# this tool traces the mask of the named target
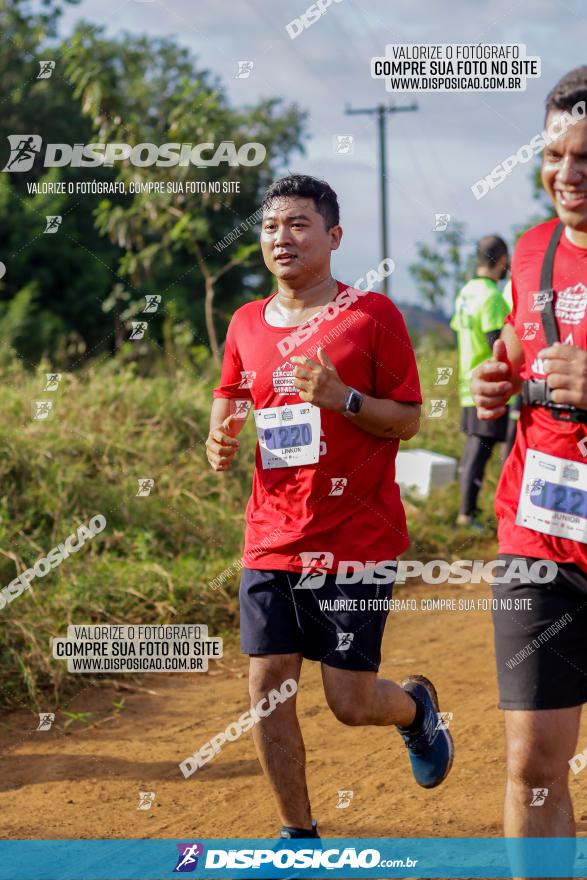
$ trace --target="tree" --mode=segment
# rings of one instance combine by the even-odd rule
[[[67,367],[116,351],[129,336],[129,322],[145,308],[145,295],[162,294],[164,306],[149,320],[149,334],[159,343],[185,346],[197,360],[209,345],[217,357],[225,325],[236,305],[265,291],[266,275],[262,274],[253,221],[247,222],[258,206],[261,194],[294,150],[301,150],[306,116],[294,105],[285,107],[278,99],[268,99],[251,108],[231,109],[218,78],[198,67],[188,51],[172,40],[156,40],[129,35],[107,40],[100,29],[81,22],[70,39],[59,41],[58,24],[61,5],[57,0],[34,4],[19,0],[0,0],[0,27],[5,47],[0,63],[3,79],[3,112],[0,121],[0,169],[7,163],[9,134],[40,134],[44,144],[205,142],[258,141],[267,147],[268,160],[255,168],[134,168],[128,165],[94,168],[45,168],[38,159],[29,172],[0,172],[0,259],[7,269],[0,281],[0,340],[14,346],[27,363],[36,364],[45,353],[54,364]],[[190,177],[206,183],[238,182],[241,191],[233,193],[112,195],[34,194],[28,190],[31,184],[92,180],[161,181],[172,184]],[[56,60],[51,79],[37,79],[40,60]],[[62,224],[56,234],[45,234],[47,215],[62,215]],[[226,247],[216,246],[237,226],[241,233]]]
[[[0,258],[6,267],[6,273],[0,281],[0,336],[2,343],[12,345],[26,362],[34,365],[45,353],[65,364],[74,363],[97,346],[108,347],[108,319],[101,311],[100,303],[107,293],[111,268],[115,264],[116,248],[109,242],[96,237],[92,212],[99,200],[91,196],[81,204],[80,199],[67,195],[31,195],[27,187],[35,182],[67,180],[70,169],[52,169],[47,173],[38,160],[28,172],[0,173]],[[3,85],[2,113],[0,119],[1,169],[9,156],[7,135],[40,133],[45,142],[76,143],[88,141],[91,129],[72,96],[72,89],[65,76],[58,40],[58,22],[64,2],[49,1],[34,4],[20,0],[4,0],[0,5],[0,31],[3,43],[0,65]],[[44,234],[47,215],[62,215],[63,221],[57,234]],[[48,59],[56,61],[50,79],[38,79],[39,61]]]
[[[247,167],[223,164],[196,169],[193,165],[162,167],[138,167],[123,161],[116,166],[116,177],[125,183],[164,182],[164,193],[138,192],[117,204],[103,198],[96,213],[97,228],[123,249],[117,272],[130,281],[135,295],[162,292],[176,300],[178,317],[188,316],[197,324],[190,290],[184,284],[195,279],[199,307],[203,313],[209,345],[217,361],[221,352],[215,323],[216,303],[229,307],[243,299],[243,292],[255,296],[259,282],[253,270],[261,266],[250,217],[258,207],[261,194],[280,168],[285,168],[292,150],[301,150],[305,116],[295,105],[284,107],[278,99],[265,100],[253,108],[231,109],[218,80],[205,70],[198,69],[188,50],[170,40],[124,35],[120,40],[103,37],[103,29],[81,23],[70,39],[65,53],[68,74],[98,142],[120,142],[132,145],[172,143],[185,144],[234,142],[236,149],[249,142],[258,142],[266,148],[268,159],[260,165]],[[174,190],[196,177],[206,190],[200,196]],[[237,243],[224,250],[215,246],[243,224],[245,228]]]
[[[474,267],[474,255],[466,238],[464,223],[453,222],[448,230],[436,233],[436,247],[431,247],[421,241],[417,243],[418,261],[411,264],[409,270],[416,283],[419,293],[433,307],[450,311],[456,294],[472,274]]]

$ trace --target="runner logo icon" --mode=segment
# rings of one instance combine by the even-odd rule
[[[253,382],[256,376],[256,371],[241,371],[241,380],[238,387],[240,389],[247,390],[251,390]]]
[[[318,551],[316,552],[304,552],[300,553],[303,569],[298,582],[294,588],[297,589],[318,589],[324,585],[328,571],[333,565],[334,558],[332,553]]]
[[[13,171],[24,172],[28,171],[32,168],[35,158],[40,152],[42,144],[42,138],[38,135],[7,135],[9,142],[11,153],[3,171]]]
[[[39,724],[36,731],[50,730],[52,725],[55,719],[55,713],[39,713]]]
[[[532,799],[529,806],[541,806],[544,804],[549,792],[549,788],[532,788]]]
[[[543,311],[546,303],[552,301],[552,291],[548,290],[544,290],[542,291],[534,292],[531,294],[532,300],[530,307],[530,311],[534,312],[539,311]]]
[[[47,79],[51,78],[52,73],[55,68],[55,61],[51,60],[45,61],[38,61],[40,69],[36,79]]]
[[[435,730],[447,730],[453,717],[453,712],[437,712],[437,721],[436,725]]]
[[[62,215],[46,215],[46,227],[43,233],[51,234],[55,234],[58,230],[61,224],[62,220]]]
[[[203,845],[196,843],[183,843],[181,844],[176,844],[178,851],[178,858],[177,863],[173,871],[175,873],[194,872],[197,866],[199,857],[203,856]]]
[[[345,809],[349,807],[354,794],[354,790],[338,790],[338,802],[335,808],[341,809]]]
[[[347,651],[350,649],[352,641],[354,640],[354,633],[337,632],[338,644],[336,650],[341,651]]]
[[[155,800],[156,793],[151,791],[139,791],[139,804],[136,810],[143,811],[150,810],[151,807]]]
[[[453,373],[453,368],[449,366],[442,366],[436,368],[437,374],[435,385],[447,385]]]
[[[131,321],[132,328],[131,333],[128,339],[131,340],[139,340],[144,338],[144,335],[148,327],[148,322],[139,322]]]
[[[522,337],[522,341],[529,341],[534,340],[537,334],[539,328],[539,324],[534,322],[524,322],[523,325],[524,328]]]
[[[431,418],[441,418],[444,414],[447,408],[448,401],[445,399],[430,399],[430,410],[426,417]]]

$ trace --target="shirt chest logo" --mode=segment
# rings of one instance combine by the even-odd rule
[[[587,288],[580,282],[574,286],[557,293],[555,305],[555,317],[567,324],[576,325],[580,323],[584,318],[587,305]]]
[[[250,370],[242,370],[241,373],[241,379],[238,388],[244,390],[248,390],[252,389],[253,383],[255,379],[256,375],[256,371]]]
[[[272,376],[274,393],[282,395],[298,394],[298,390],[294,384],[294,376],[295,366],[288,361],[286,361],[273,372]]]

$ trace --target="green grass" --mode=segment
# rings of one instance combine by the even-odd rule
[[[433,491],[428,499],[421,499],[408,494],[408,524],[412,545],[402,558],[429,560],[436,558],[486,558],[488,553],[494,553],[496,545],[492,537],[495,527],[493,508],[495,492],[501,469],[498,446],[489,462],[479,504],[482,512],[480,520],[487,528],[482,535],[465,528],[457,528],[455,524],[459,505],[459,495],[457,482]],[[464,436],[460,431],[460,406],[458,398],[456,350],[450,349],[436,349],[433,340],[427,339],[416,348],[419,373],[424,401],[420,433],[408,443],[402,444],[402,448],[424,448],[459,459],[464,445]],[[429,399],[443,399],[448,401],[445,414],[440,418],[427,418],[430,409]],[[449,366],[454,370],[448,385],[435,385],[439,366]]]
[[[3,489],[0,505],[0,589],[96,514],[106,516],[107,528],[45,576],[32,581],[33,592],[24,592],[0,611],[0,695],[6,705],[33,705],[45,711],[69,693],[89,684],[88,676],[68,675],[64,663],[51,658],[50,638],[64,634],[68,624],[182,622],[207,623],[213,636],[236,637],[238,571],[219,589],[210,589],[209,582],[239,559],[254,458],[254,430],[251,418],[242,435],[241,453],[229,474],[214,474],[207,465],[204,450],[214,373],[196,373],[185,363],[140,376],[135,365],[120,358],[63,377],[57,393],[42,392],[49,367],[43,364],[35,375],[25,371],[6,349],[0,352],[0,378],[3,384],[4,414],[0,428],[0,475]],[[453,527],[459,501],[454,484],[425,501],[411,500],[409,522],[413,545],[405,557],[427,559],[453,554],[475,559],[470,535]],[[425,397],[449,395],[449,414],[442,419],[423,419],[422,432],[408,446],[422,446],[458,457],[461,449],[455,376],[441,395],[433,385],[436,364],[454,365],[454,353],[421,353],[420,366]],[[32,400],[54,398],[55,414],[44,422],[31,418]],[[489,518],[498,466],[493,461],[483,504]],[[149,497],[136,497],[139,478],[155,479],[155,485]]]

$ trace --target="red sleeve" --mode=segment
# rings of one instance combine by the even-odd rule
[[[401,313],[393,303],[386,301],[383,313],[379,312],[375,333],[375,361],[374,365],[375,381],[375,398],[390,399],[401,402],[422,403],[419,378],[414,351]]]
[[[234,316],[229,325],[226,338],[220,383],[214,390],[214,398],[243,399],[252,399],[250,388],[250,377],[246,376],[236,342],[235,318]]]
[[[517,305],[518,297],[517,293],[515,277],[514,272],[514,265],[517,269],[516,263],[513,262],[512,265],[511,290],[512,288],[512,308],[510,312],[507,316],[504,323],[509,324],[513,327],[515,327],[515,323],[517,310]]]

